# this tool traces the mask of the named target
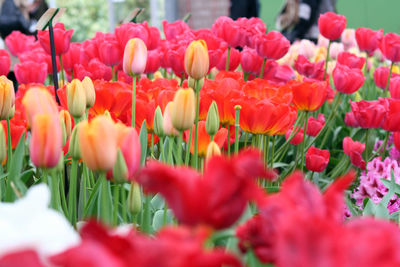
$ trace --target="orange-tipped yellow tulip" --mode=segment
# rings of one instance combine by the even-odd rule
[[[171,117],[171,115],[173,107],[173,103],[171,100],[166,106],[164,111],[163,122],[163,130],[166,136],[178,136],[179,132],[176,130],[172,124]]]
[[[209,58],[207,46],[206,42],[203,40],[199,40],[195,41],[192,41],[186,50],[184,59],[185,69],[189,76],[197,80],[204,78],[207,74],[209,70]]]
[[[48,114],[39,114],[35,115],[33,119],[32,130],[31,129],[32,134],[30,142],[30,156],[31,160],[37,167],[44,168],[50,168],[55,167],[58,163],[60,158],[62,147],[62,132],[58,117],[56,114]]]
[[[80,118],[85,114],[86,108],[86,95],[85,90],[81,81],[77,79],[73,79],[71,83],[67,84],[66,88],[68,109],[71,115],[75,118]]]
[[[183,131],[191,128],[194,122],[195,118],[195,96],[193,90],[189,88],[190,89],[179,89],[175,94],[172,106],[171,115],[171,119],[173,127],[179,131]]]
[[[45,89],[38,87],[33,87],[26,92],[22,101],[22,103],[24,106],[25,110],[28,120],[29,125],[32,126],[34,116],[38,114],[58,114],[58,108],[53,96]]]
[[[15,99],[14,87],[12,81],[11,81],[5,77],[7,76],[1,76],[0,79],[0,120],[3,120],[8,119],[12,117],[14,113],[13,110]]]
[[[91,170],[96,171],[107,171],[113,168],[115,162],[117,157],[117,132],[114,123],[108,118],[104,116],[99,116],[90,121],[91,122],[83,121],[78,125],[79,129],[78,133],[79,137],[79,142],[82,159]]]
[[[93,82],[92,81],[89,77],[86,76],[82,81],[82,84],[85,92],[86,98],[86,107],[89,108],[93,106],[95,102],[96,96]]]
[[[133,38],[128,41],[125,47],[123,58],[123,71],[127,74],[131,76],[138,74],[142,74],[145,70],[147,59],[147,48],[145,44],[141,39],[137,38]]]

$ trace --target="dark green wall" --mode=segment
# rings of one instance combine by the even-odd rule
[[[338,0],[337,8],[339,12],[347,17],[348,24],[348,28],[367,27],[374,29],[378,29],[383,28],[385,32],[393,32],[400,33],[400,0]],[[261,5],[261,10],[260,15],[261,17],[267,25],[269,29],[275,29],[275,19],[283,3],[283,0],[259,0]]]

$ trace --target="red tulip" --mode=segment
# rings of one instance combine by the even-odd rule
[[[363,170],[365,169],[365,162],[362,157],[362,153],[364,152],[365,148],[365,144],[363,144],[357,141],[353,141],[351,137],[345,137],[343,140],[343,150],[346,155],[350,156],[350,160],[353,165]]]
[[[393,62],[399,62],[400,60],[400,35],[398,35],[394,33],[389,33],[384,36],[380,45],[380,48],[382,52],[385,57]]]
[[[317,63],[311,63],[305,56],[301,55],[299,55],[295,61],[294,66],[298,73],[309,78],[315,79],[318,80],[323,80],[324,70],[324,66],[325,62],[324,60],[316,62]]]
[[[241,53],[241,59],[240,63],[242,68],[244,72],[249,73],[251,73],[255,75],[259,75],[260,73],[263,59],[259,56],[258,55],[255,49],[252,49],[248,47],[244,47],[244,48]]]
[[[306,134],[314,137],[318,135],[318,134],[324,126],[325,124],[325,118],[324,114],[320,113],[317,118],[311,117],[309,117],[307,124]]]
[[[328,84],[324,81],[306,81],[302,82],[294,82],[290,85],[292,89],[293,93],[293,102],[297,109],[306,111],[310,111],[312,112],[320,108],[325,101],[327,97],[327,88]]]
[[[338,64],[336,64],[336,66],[332,74],[335,87],[337,91],[347,94],[351,94],[355,92],[362,87],[364,82],[365,78],[361,70],[356,68],[352,69],[344,65]]]
[[[47,64],[42,62],[42,63],[32,61],[28,61],[23,63],[15,65],[14,70],[16,78],[19,84],[38,83],[44,83],[46,79],[47,75]]]
[[[389,75],[389,68],[387,67],[381,66],[377,68],[376,68],[374,72],[374,79],[376,86],[382,89],[385,89],[386,87]],[[396,73],[392,73],[391,75],[391,79],[395,77],[400,76]]]
[[[25,120],[18,120],[14,118],[10,120],[11,143],[12,149],[14,149],[16,148],[18,144],[20,139],[25,132],[26,135],[26,132],[27,124]],[[5,134],[7,131],[7,125],[6,120],[2,120],[1,123],[4,129]],[[6,142],[8,137],[6,134]]]
[[[279,32],[275,31],[271,31],[266,34],[259,36],[256,40],[256,48],[257,52],[261,57],[269,59],[277,60],[281,58],[288,52],[290,47],[290,42]]]
[[[400,150],[400,132],[394,132],[393,135],[394,144],[397,150]]]
[[[15,249],[11,252],[3,254],[0,257],[0,266],[7,267],[22,267],[26,266],[33,267],[43,267],[47,266],[43,263],[43,261],[36,251],[31,249],[24,249],[18,248],[16,249]]]
[[[377,30],[379,31],[373,31],[372,29],[360,27],[356,30],[355,35],[358,46],[361,51],[365,51],[370,54],[376,50],[378,48],[381,41],[383,37],[383,29]]]
[[[163,29],[164,33],[167,40],[173,40],[177,38],[178,36],[190,31],[190,27],[183,21],[182,20],[178,20],[172,23],[167,22],[169,21],[164,20],[162,21]]]
[[[397,75],[393,77],[390,80],[389,86],[390,96],[395,99],[400,99],[400,76]]]
[[[111,67],[107,66],[101,62],[100,61],[99,59],[95,58],[89,62],[87,66],[82,65],[80,64],[76,64],[74,65],[73,72],[75,76],[75,78],[82,80],[87,76],[91,78],[93,80],[99,79],[100,80],[104,80],[108,81],[112,79],[112,71]]]
[[[330,153],[328,150],[322,150],[317,148],[313,146],[311,146],[307,151],[305,156],[306,164],[306,168],[310,171],[316,172],[320,172],[324,171],[328,164],[329,163]]]
[[[236,70],[236,69],[240,63],[241,59],[241,55],[239,51],[237,49],[233,48],[230,49],[230,50],[229,69],[227,70],[232,71]],[[216,67],[217,67],[218,70],[224,70],[226,69],[227,51],[226,49],[225,51],[221,57]]]
[[[350,127],[354,127],[355,128],[360,126],[358,122],[355,117],[353,112],[349,112],[345,114],[345,116],[344,121],[346,125]]]
[[[8,49],[13,56],[17,57],[23,53],[30,50],[31,46],[33,46],[35,42],[35,37],[33,36],[26,35],[22,33],[19,31],[13,31],[12,33],[5,38],[5,43]]]
[[[188,44],[182,45],[184,44],[178,44],[173,46],[167,51],[166,56],[168,64],[168,67],[172,68],[172,69],[177,76],[180,77],[185,73],[184,62],[184,57],[187,45]]]
[[[112,66],[117,65],[122,61],[122,52],[118,43],[116,40],[105,40],[99,45],[98,49],[99,53],[99,58],[101,62],[108,66]]]
[[[350,101],[351,108],[355,118],[360,126],[360,127],[365,128],[380,128],[385,118],[386,113],[386,109],[384,105],[379,101],[367,101],[363,100],[358,102],[354,102]]]
[[[384,106],[386,106],[386,110],[387,110],[384,123],[383,122],[382,128],[387,131],[395,132],[400,131],[400,99],[382,98],[379,99]]]
[[[28,51],[19,55],[18,57],[21,63],[23,63],[27,61],[31,61],[39,63],[46,63],[47,67],[47,74],[52,74],[53,71],[52,66],[52,60],[50,55],[48,55],[41,47],[35,49],[31,51]],[[57,56],[56,58],[57,72],[61,71],[60,70],[60,64],[59,59]]]
[[[121,24],[121,25],[115,28],[115,36],[122,50],[126,47],[127,42],[131,39],[136,38],[141,39],[145,44],[147,48],[149,41],[150,37],[150,33],[148,29],[147,23],[145,24],[134,23],[130,22],[130,23]]]
[[[227,42],[230,47],[235,47],[239,46],[244,47],[245,43],[242,41],[246,41],[242,38],[244,37],[241,33],[239,25],[233,20],[230,18],[225,16],[221,16],[216,20],[212,26],[212,30],[216,36],[217,36]]]
[[[0,76],[4,75],[7,76],[9,72],[11,64],[11,61],[10,56],[7,51],[8,50],[0,49]]]
[[[146,65],[146,69],[145,67],[144,73],[155,73],[160,67],[160,61],[161,55],[159,51],[157,50],[151,50],[153,51],[148,51]]]
[[[337,62],[341,64],[341,65],[345,65],[350,68],[352,69],[355,68],[362,69],[365,63],[366,59],[363,57],[359,57],[349,52],[340,52],[337,58]]]
[[[176,168],[155,161],[151,162],[142,170],[137,179],[139,183],[143,186],[144,190],[155,193],[161,193],[179,221],[185,224],[190,225],[206,224],[217,229],[222,229],[231,226],[242,214],[249,200],[258,200],[265,194],[255,185],[255,178],[262,177],[273,178],[273,173],[264,169],[264,165],[261,159],[260,154],[254,151],[242,151],[239,155],[228,158],[217,156],[212,157],[208,162],[203,176],[191,169],[183,167]]]
[[[320,30],[321,35],[328,39],[332,41],[339,39],[346,26],[347,21],[345,16],[333,13],[334,12],[327,12],[325,13],[320,15],[318,22],[319,32]]]
[[[55,51],[56,55],[59,55],[64,54],[69,50],[70,42],[72,35],[74,30],[72,29],[66,31],[63,23],[57,23],[53,28],[54,35]],[[50,41],[49,33],[46,29],[46,31],[38,31],[38,38],[41,45],[46,52],[46,53],[50,55],[51,54]]]
[[[77,64],[81,64],[85,66],[87,66],[88,62],[89,62],[89,58],[84,51],[84,46],[80,43],[71,43],[68,52],[62,55],[63,66],[66,71],[71,72],[72,72],[75,65]]]
[[[285,137],[287,141],[291,135],[293,131],[297,132],[289,142],[290,144],[294,145],[298,145],[303,141],[304,135],[304,129],[302,128],[301,127],[299,131],[297,127],[296,130],[293,130],[293,126],[291,129],[286,132]]]

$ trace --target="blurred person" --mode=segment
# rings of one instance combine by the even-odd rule
[[[241,17],[251,18],[252,17],[258,17],[260,8],[259,5],[259,1],[257,0],[231,0],[230,3],[230,17],[234,20],[235,20]]]
[[[336,0],[286,0],[281,11],[276,20],[276,27],[292,42],[298,39],[307,39],[316,43],[319,35],[318,22],[319,15],[329,11],[334,12],[336,11]]]

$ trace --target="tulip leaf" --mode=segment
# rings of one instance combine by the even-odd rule
[[[97,179],[96,183],[92,190],[91,191],[88,201],[84,210],[83,218],[86,218],[90,215],[94,215],[96,210],[97,196],[98,198],[100,183],[100,179]]]
[[[164,198],[160,195],[162,194],[157,193],[152,199],[151,201],[151,205],[154,210],[158,210],[163,208],[164,206]]]
[[[172,217],[173,219],[172,213],[170,209],[166,210],[166,214],[163,208],[159,210],[157,210],[154,215],[152,224],[154,231],[158,231],[159,229],[165,225],[170,224],[172,224],[173,220]]]
[[[141,148],[141,165],[144,166],[147,155],[148,140],[147,135],[146,120],[144,120],[142,124],[139,136]]]

